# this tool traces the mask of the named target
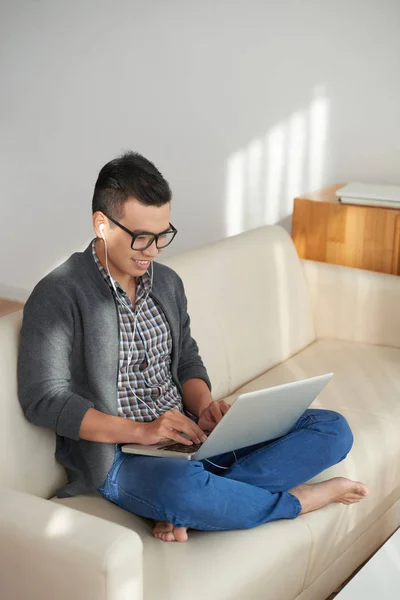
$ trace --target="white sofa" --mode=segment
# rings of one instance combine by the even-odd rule
[[[370,488],[370,497],[353,506],[334,504],[291,521],[278,521],[249,530],[222,532],[190,531],[187,544],[164,543],[151,537],[151,522],[124,511],[95,494],[59,500],[52,496],[66,475],[53,459],[55,435],[26,421],[18,404],[16,378],[17,347],[22,311],[0,319],[1,347],[1,414],[3,450],[0,461],[1,509],[1,596],[6,600],[129,600],[293,600],[323,600],[400,525],[400,277],[299,260],[289,235],[278,226],[265,226],[163,261],[180,273],[185,285],[193,333],[212,381],[214,398],[233,402],[240,393],[331,371],[335,376],[313,405],[338,410],[348,419],[355,437],[354,447],[345,461],[317,476],[316,481],[339,475],[364,481]]]

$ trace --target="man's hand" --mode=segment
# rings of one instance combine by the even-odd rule
[[[229,409],[231,405],[222,400],[218,402],[213,400],[204,410],[200,413],[198,421],[198,426],[204,431],[212,431]]]
[[[138,432],[138,443],[145,445],[150,445],[166,441],[172,440],[186,445],[199,444],[207,439],[204,433],[198,425],[188,417],[176,409],[174,409],[166,412],[156,419],[151,422],[145,423],[140,423],[140,428]],[[190,439],[183,437],[180,433],[186,434]]]

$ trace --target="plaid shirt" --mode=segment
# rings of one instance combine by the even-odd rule
[[[117,301],[119,318],[120,338],[118,384],[118,412],[120,416],[132,419],[136,421],[153,421],[156,417],[152,411],[131,392],[128,381],[137,396],[143,400],[159,416],[166,411],[177,409],[183,412],[183,406],[181,394],[173,381],[170,368],[171,361],[172,341],[169,325],[163,313],[149,294],[144,304],[142,303],[150,288],[151,282],[150,274],[146,271],[144,275],[137,278],[137,285],[135,307],[123,288],[115,281],[115,285],[121,297],[135,315],[138,307],[142,306],[137,321],[134,343],[131,348],[134,325],[133,314]],[[98,259],[95,248],[95,239],[92,243],[93,258],[100,272],[116,296],[109,275]],[[132,354],[128,367],[128,355],[129,349]]]

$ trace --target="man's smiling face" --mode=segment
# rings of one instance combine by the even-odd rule
[[[102,213],[98,212],[93,215],[93,222],[96,233],[99,229],[100,223],[104,224],[103,232],[107,242],[107,257],[110,270],[119,283],[125,287],[124,283],[130,278],[141,277],[149,267],[151,262],[162,250],[157,248],[155,241],[147,248],[142,250],[135,250],[131,248],[132,236],[110,220]],[[116,219],[119,223],[134,233],[144,232],[153,233],[161,233],[170,229],[170,201],[158,207],[159,206],[144,205],[132,197],[124,203],[122,216]],[[135,246],[149,238],[146,236],[135,241]],[[140,265],[138,261],[145,261]]]

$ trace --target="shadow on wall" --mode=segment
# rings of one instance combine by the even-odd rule
[[[308,107],[294,112],[286,119],[273,126],[264,136],[254,139],[244,148],[239,149],[228,157],[226,168],[225,219],[227,237],[266,224],[280,224],[290,233],[293,199],[300,194],[320,188],[324,177],[329,114],[329,102],[323,84],[313,88],[313,99]]]

